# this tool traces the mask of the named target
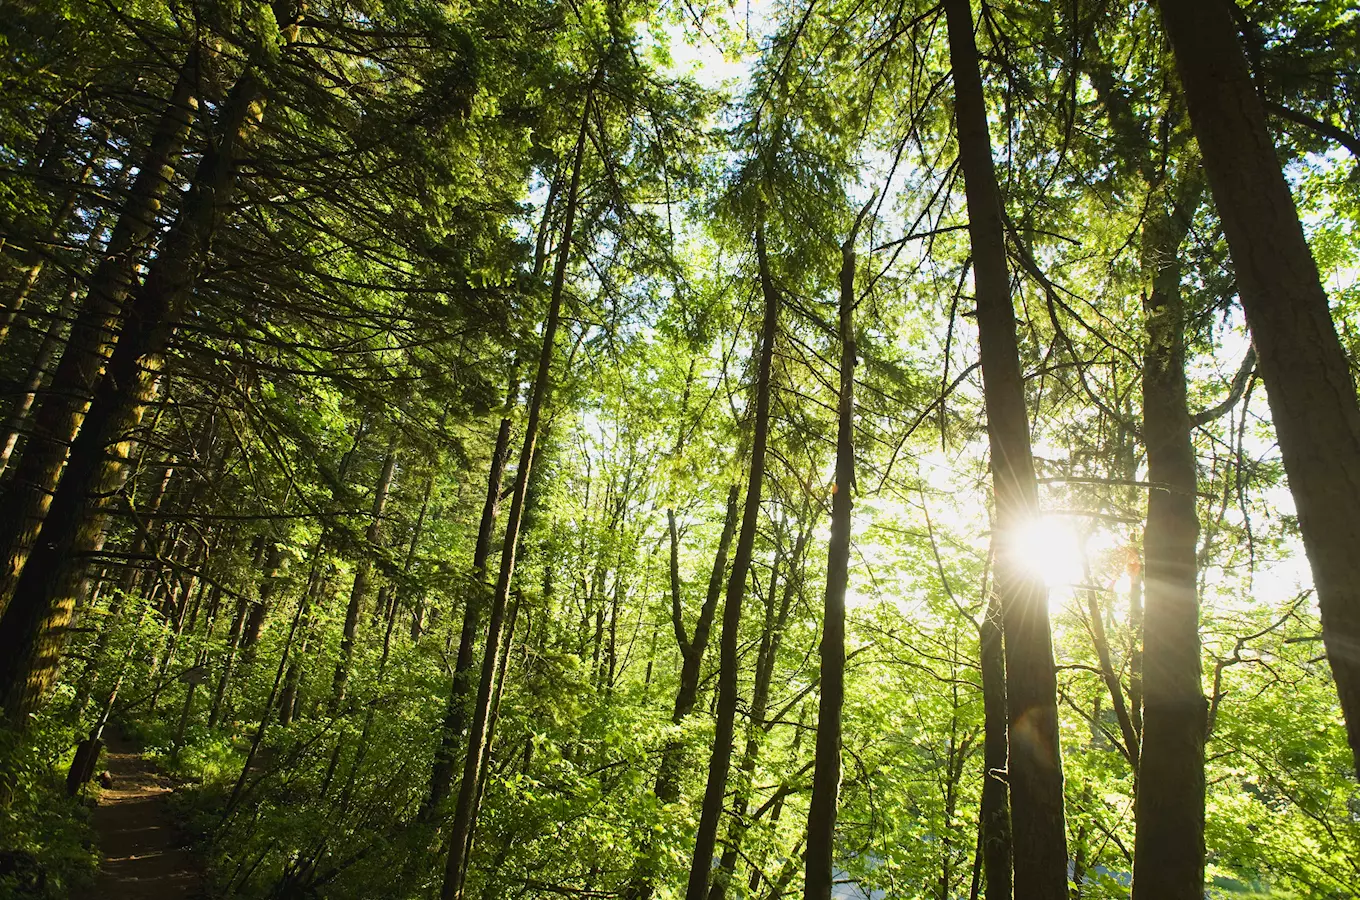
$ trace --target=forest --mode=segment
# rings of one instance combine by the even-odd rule
[[[1330,0],[0,0],[0,897],[586,900],[1357,900],[1360,880],[1360,3]]]

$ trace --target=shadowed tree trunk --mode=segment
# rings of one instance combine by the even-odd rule
[[[436,477],[436,473],[433,467],[427,476],[419,510],[413,529],[403,567],[403,574],[410,577],[416,559],[427,518]],[[423,594],[417,590],[411,621],[410,636],[413,643],[419,641],[424,628],[424,605]],[[402,595],[407,593],[403,588]]]
[[[241,640],[241,646],[245,652],[245,662],[248,666],[253,660],[253,654],[261,638],[273,604],[273,599],[279,585],[279,574],[285,560],[284,550],[279,542],[270,540],[266,548],[263,569],[263,575],[256,599],[249,604]]]
[[[728,887],[732,882],[738,860],[742,854],[746,831],[755,817],[749,815],[753,780],[765,734],[769,732],[772,723],[767,720],[770,690],[775,667],[793,598],[801,580],[802,562],[812,524],[810,505],[805,504],[799,523],[799,533],[785,572],[781,573],[782,552],[776,553],[765,603],[765,615],[753,682],[746,742],[733,793],[732,818],[727,840],[707,900],[724,900]],[[781,599],[777,600],[780,574],[785,576]]]
[[[970,0],[945,0],[954,86],[960,160],[965,181],[977,309],[977,319],[996,515],[995,589],[1002,613],[1007,680],[1008,748],[1008,781],[1010,787],[1014,891],[1023,900],[1067,900],[1067,858],[1063,802],[1063,785],[1057,725],[1056,684],[1045,584],[1023,561],[1016,540],[1023,528],[1038,517],[1039,509],[1006,251],[1000,195],[995,175]]]
[[[91,276],[89,290],[75,317],[64,348],[48,387],[33,410],[31,432],[0,499],[0,507],[8,511],[0,525],[0,613],[4,612],[49,507],[72,441],[83,423],[88,396],[99,376],[120,310],[134,284],[138,265],[143,259],[165,197],[174,177],[174,163],[182,150],[196,112],[195,89],[198,77],[198,50],[194,48],[182,66],[175,87],[158,122],[111,237],[103,261]]]
[[[1001,610],[994,591],[988,601],[980,628],[980,663],[984,710],[984,778],[980,802],[979,824],[983,873],[985,877],[987,900],[1010,900],[1012,893],[1012,851],[1008,789],[1006,779],[1007,753],[1007,725],[1005,667]]]
[[[1255,91],[1228,0],[1204,0],[1195,3],[1159,2],[1164,28],[1171,45],[1207,176],[1233,260],[1240,297],[1253,340],[1320,605],[1324,643],[1338,690],[1356,770],[1360,776],[1360,568],[1360,410],[1346,355],[1331,318],[1328,301],[1271,138],[1260,97]],[[1153,672],[1145,665],[1145,687]]]
[[[1198,628],[1196,470],[1185,376],[1187,314],[1180,290],[1181,269],[1177,255],[1187,229],[1183,217],[1153,209],[1144,228],[1143,269],[1153,275],[1146,303],[1147,340],[1143,376],[1144,441],[1147,449],[1149,491],[1144,543],[1145,554],[1143,728],[1135,805],[1134,900],[1199,900],[1204,896],[1205,742],[1208,708],[1202,685],[1201,648]]]
[[[672,541],[671,571],[673,584],[672,617],[682,657],[680,680],[672,710],[672,724],[679,725],[692,713],[697,701],[704,657],[711,633],[711,627],[727,568],[727,559],[732,540],[735,535],[740,507],[740,487],[733,484],[728,493],[723,530],[720,536],[705,598],[690,638],[685,639],[678,592],[678,550],[673,511],[668,511]],[[682,745],[678,742],[672,742],[664,749],[655,784],[655,794],[662,803],[673,803],[678,799]]]
[[[845,599],[847,591],[851,533],[852,493],[855,483],[854,448],[854,370],[858,360],[853,319],[855,305],[855,243],[858,230],[873,201],[872,197],[860,212],[843,246],[840,276],[839,331],[841,348],[837,444],[820,659],[820,695],[813,788],[808,817],[807,847],[805,857],[805,900],[830,900],[833,884],[835,829],[841,772],[840,756],[842,710],[844,702],[845,634]]]
[[[220,721],[226,696],[234,670],[237,654],[240,647],[250,602],[243,596],[237,599],[236,607],[228,633],[225,651],[207,723],[209,728],[215,728]],[[265,536],[259,535],[254,540],[252,556],[252,567],[259,568],[263,563],[265,548]]]
[[[393,437],[386,452],[375,492],[361,558],[357,566],[346,611],[339,658],[333,680],[331,702],[331,710],[339,710],[345,698],[360,614],[370,585],[372,573],[372,554],[377,551],[382,519],[396,468],[397,442]]]
[[[245,139],[259,121],[262,82],[249,71],[237,81],[220,110],[220,130],[200,162],[184,205],[122,321],[120,336],[70,450],[66,466],[0,624],[0,689],[6,714],[15,721],[36,707],[53,681],[68,629],[80,554],[89,549],[103,532],[106,499],[118,491],[127,452],[126,435],[137,427],[159,377],[165,351],[188,296],[197,285],[237,177],[237,159]]]
[[[314,616],[311,611],[322,599],[326,585],[326,570],[329,564],[327,545],[329,535],[327,529],[323,528],[316,541],[311,557],[310,569],[304,589],[304,606],[306,610],[300,622],[301,637],[298,643],[298,652],[289,660],[279,704],[279,725],[286,728],[290,725],[301,708],[302,674],[302,658],[306,658]]]
[[[505,413],[499,424],[488,475],[487,489],[474,548],[471,583],[465,598],[464,613],[451,688],[432,772],[430,790],[425,801],[423,815],[434,811],[449,796],[459,749],[465,736],[472,685],[471,670],[475,656],[476,638],[487,588],[485,582],[505,469],[508,458],[512,421],[510,417],[519,389],[518,375],[512,366]]]
[[[556,334],[559,324],[579,194],[580,179],[592,99],[588,93],[582,110],[564,216],[562,242],[554,268],[549,309],[545,322],[542,346],[526,420],[524,436],[508,515],[499,571],[488,618],[481,675],[467,739],[462,779],[449,835],[449,851],[441,893],[442,900],[463,900],[468,842],[473,826],[473,817],[484,754],[491,700],[499,662],[506,612],[539,424],[544,407],[548,404],[552,388],[551,367]]]
[[[671,544],[670,563],[672,622],[682,661],[680,680],[673,706],[671,723],[678,726],[691,714],[697,701],[702,665],[718,600],[721,596],[729,549],[737,527],[741,497],[739,485],[733,485],[729,491],[723,528],[717,548],[705,598],[691,636],[686,636],[682,617],[681,588],[679,577],[678,542],[674,511],[668,509],[668,526]],[[680,778],[683,761],[683,744],[678,738],[668,741],[663,750],[653,790],[654,795],[661,804],[672,804],[679,798]],[[632,880],[624,895],[627,900],[650,900],[654,893],[657,864],[653,839],[649,832]]]
[[[47,328],[31,363],[22,393],[11,409],[0,432],[0,477],[8,467],[18,440],[24,430],[25,422],[41,388],[49,366],[62,342],[64,322],[69,316],[78,292],[78,287],[73,286]]]
[[[755,395],[756,407],[749,477],[741,528],[727,585],[721,641],[716,715],[717,719],[705,790],[686,890],[686,900],[705,900],[709,889],[709,879],[719,822],[726,792],[734,740],[736,706],[738,698],[738,658],[741,609],[752,559],[759,515],[769,429],[771,368],[781,298],[770,274],[763,219],[757,223],[755,236],[760,285],[764,308]]]
[[[1135,794],[1137,790],[1141,742],[1124,698],[1123,687],[1114,666],[1111,652],[1105,629],[1104,614],[1095,590],[1086,591],[1088,626],[1097,655],[1101,675],[1111,700],[1111,708],[1119,725],[1123,752],[1134,774]],[[1091,583],[1089,564],[1086,568],[1087,583]]]
[[[77,176],[62,202],[54,214],[49,228],[40,243],[50,245],[59,238],[76,205],[82,187],[90,177],[107,137],[104,133],[98,141],[99,149],[94,151]],[[4,344],[20,311],[43,271],[47,257],[41,252],[37,260],[27,269],[11,296],[8,304],[0,314],[0,347]]]

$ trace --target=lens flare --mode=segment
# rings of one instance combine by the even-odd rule
[[[1034,575],[1042,579],[1049,589],[1082,583],[1083,578],[1082,553],[1080,541],[1070,523],[1060,517],[1046,516],[1027,523],[1017,534],[1014,546],[1019,562]]]

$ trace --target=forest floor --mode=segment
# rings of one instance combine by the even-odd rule
[[[188,849],[170,803],[175,784],[139,753],[136,745],[111,729],[106,747],[104,769],[113,778],[110,786],[101,790],[93,818],[101,850],[100,870],[89,900],[152,900],[186,900],[202,896],[203,879],[201,866]]]

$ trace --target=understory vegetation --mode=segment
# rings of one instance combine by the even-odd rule
[[[1360,898],[1360,213],[1360,11],[1348,1],[806,0],[733,4],[642,0],[139,0],[91,3],[4,0],[0,23],[0,896],[81,897],[99,868],[94,750],[116,727],[180,785],[174,806],[217,898],[997,899]]]

